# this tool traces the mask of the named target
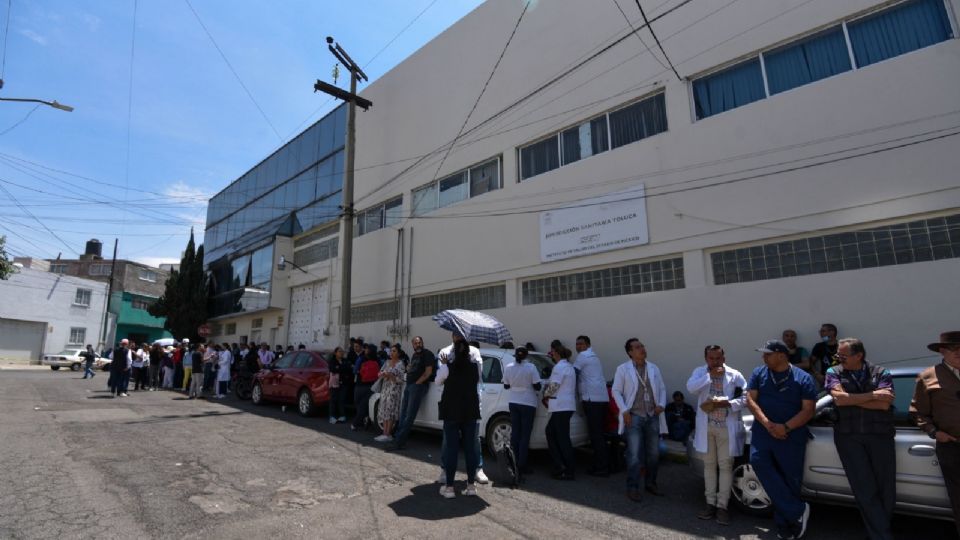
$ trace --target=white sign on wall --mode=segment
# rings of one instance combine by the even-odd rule
[[[577,202],[564,209],[540,212],[540,239],[541,261],[546,262],[647,244],[649,240],[646,211],[644,185],[627,190]]]

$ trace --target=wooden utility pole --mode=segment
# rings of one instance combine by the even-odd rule
[[[353,219],[355,214],[353,204],[355,148],[355,121],[357,104],[367,110],[373,103],[356,95],[358,80],[368,80],[367,76],[345,51],[332,37],[327,37],[328,49],[350,72],[350,89],[349,93],[327,83],[317,80],[314,86],[314,91],[321,91],[349,103],[346,127],[345,169],[342,193],[343,197],[341,219],[341,298],[340,331],[341,345],[346,349],[349,345],[351,320]]]

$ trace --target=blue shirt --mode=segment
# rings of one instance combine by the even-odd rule
[[[816,401],[817,396],[816,386],[811,376],[803,370],[791,365],[788,371],[778,373],[771,370],[765,365],[754,369],[748,382],[747,389],[757,391],[757,403],[771,422],[781,424],[785,423],[802,410],[802,400]],[[804,445],[808,436],[808,429],[804,426],[790,431],[787,441]],[[753,440],[775,440],[761,423],[755,421],[752,425]]]

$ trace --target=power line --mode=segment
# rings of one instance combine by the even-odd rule
[[[679,81],[683,80],[672,63],[664,49],[652,27],[648,18],[645,13],[639,0],[635,0],[637,6],[640,11],[641,15],[648,30],[651,34],[664,57],[667,62]]]
[[[73,248],[59,236],[48,228],[43,222],[31,213],[28,209],[21,207],[22,210],[34,219],[37,223],[51,234],[55,238],[61,242],[71,252],[79,254],[80,253]],[[0,185],[0,189],[8,195],[13,201],[19,205],[19,201],[14,196],[6,187]]]
[[[33,107],[25,116],[15,123],[1,132],[0,131],[0,136],[5,135],[26,121],[40,106],[39,104]],[[2,80],[2,76],[0,76],[0,80]]]
[[[5,26],[3,42],[2,63],[0,63],[0,83],[4,79],[5,73],[5,67],[7,51],[7,45],[9,32],[9,28],[12,10],[12,0],[7,0],[7,14]]]
[[[405,26],[395,35],[376,53],[362,66],[365,68],[371,64],[385,51],[423,15],[439,1],[437,0],[433,0],[422,10]]]
[[[634,27],[632,22],[619,4],[618,0],[612,0],[612,1],[619,11],[630,28],[644,47],[647,52],[651,55],[664,70],[668,69],[659,58],[651,50],[641,36],[638,29]]]
[[[238,73],[232,65],[225,54],[212,35],[189,0],[184,0],[187,5],[213,45],[251,101],[255,106],[276,136],[279,141],[283,142],[283,139],[276,128],[270,120],[264,111],[240,77]]]

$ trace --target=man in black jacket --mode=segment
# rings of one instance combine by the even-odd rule
[[[403,394],[398,425],[393,442],[387,446],[385,450],[401,450],[405,448],[406,441],[418,413],[422,399],[427,393],[431,379],[436,370],[436,358],[430,350],[425,349],[422,337],[418,336],[412,339],[413,353],[407,366],[406,383]]]

